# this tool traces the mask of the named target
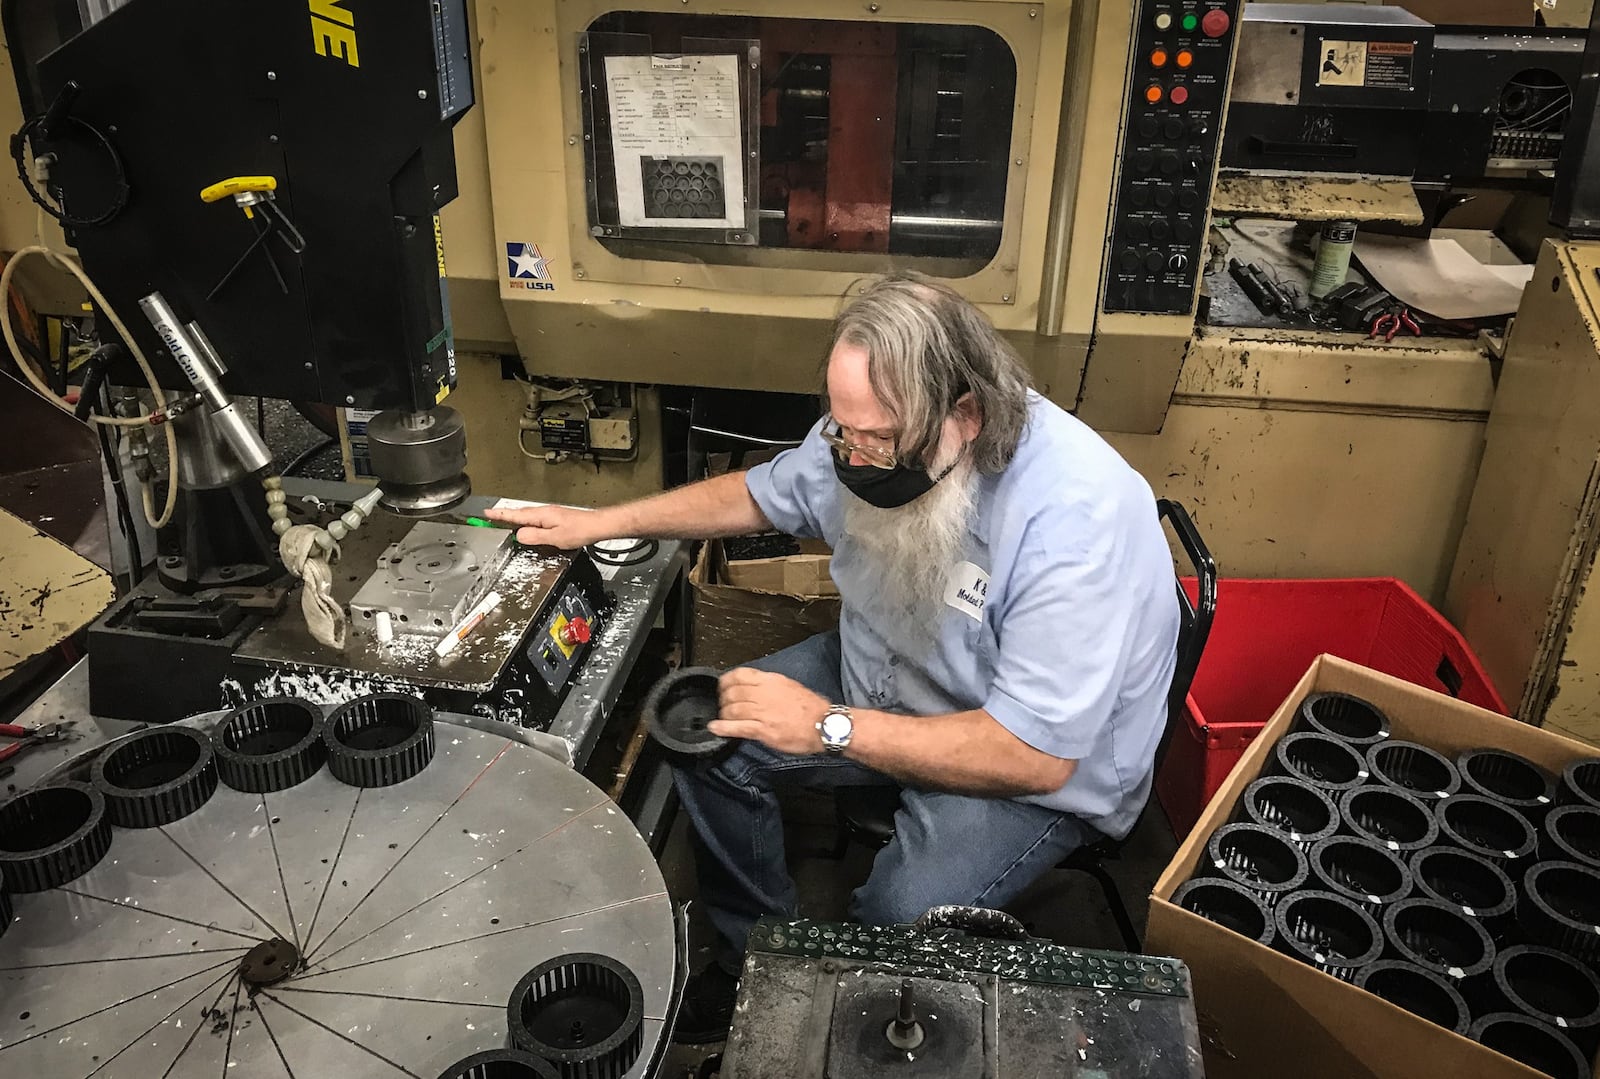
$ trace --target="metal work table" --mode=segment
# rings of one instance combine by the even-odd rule
[[[616,569],[605,584],[617,602],[589,657],[547,731],[523,730],[523,741],[580,770],[584,768],[653,626],[673,589],[681,588],[688,562],[686,547],[680,541],[661,541],[655,554],[641,564]],[[11,792],[5,788],[23,789],[72,757],[140,727],[140,723],[90,716],[87,661],[81,661],[17,717],[17,722],[29,726],[58,722],[69,726],[67,739],[30,748],[16,759],[16,772],[0,782],[0,798]],[[327,501],[350,501],[369,490],[361,485],[335,482],[286,479],[284,485],[291,498],[309,496]],[[481,514],[497,501],[497,496],[472,496],[452,512],[459,514]]]

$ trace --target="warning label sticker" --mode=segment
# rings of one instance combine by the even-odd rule
[[[1414,89],[1413,77],[1416,42],[1358,41],[1321,39],[1319,52],[1317,85],[1397,90]]]

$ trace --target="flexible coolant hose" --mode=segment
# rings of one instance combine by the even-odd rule
[[[151,391],[158,411],[165,411],[167,401],[146,356],[125,324],[81,266],[70,257],[42,245],[32,245],[19,250],[7,260],[0,274],[0,295],[8,294],[16,268],[27,256],[40,255],[59,268],[66,269],[76,277],[114,327],[138,365]],[[154,508],[150,482],[141,483],[143,510],[151,528],[160,529],[171,520],[176,505],[177,489],[177,450],[176,437],[170,422],[163,422],[168,461],[168,476],[165,503],[158,516]],[[0,324],[7,347],[20,370],[37,391],[54,405],[71,415],[73,408],[53,393],[23,356],[16,337],[9,304]],[[108,426],[139,427],[150,425],[149,417],[118,417],[90,415],[92,422]]]

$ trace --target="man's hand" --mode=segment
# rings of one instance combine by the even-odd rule
[[[493,508],[485,511],[484,516],[489,519],[519,526],[516,535],[518,542],[531,546],[549,546],[564,550],[577,550],[600,540],[615,537],[605,526],[604,515],[594,511],[551,505],[523,508]]]
[[[719,686],[720,715],[707,728],[716,735],[755,740],[776,751],[794,755],[816,754],[824,750],[818,727],[830,703],[787,676],[740,667],[721,676]]]

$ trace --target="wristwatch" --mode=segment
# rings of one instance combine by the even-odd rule
[[[837,755],[843,754],[850,744],[853,734],[853,720],[851,710],[847,706],[835,704],[829,707],[817,725],[825,751]]]

